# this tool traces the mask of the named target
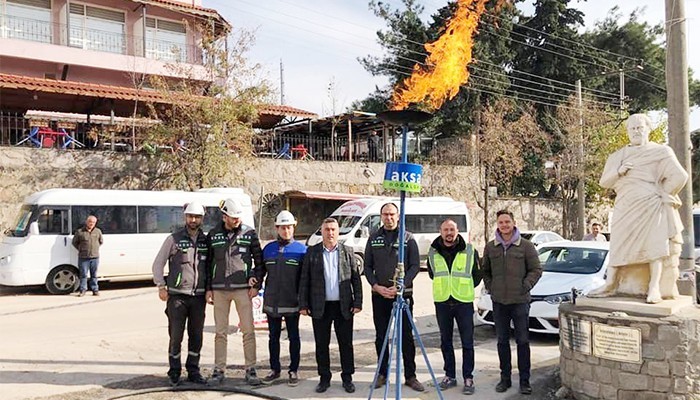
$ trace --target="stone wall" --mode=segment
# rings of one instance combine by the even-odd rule
[[[162,180],[159,172],[164,166],[155,159],[136,154],[45,149],[1,147],[0,155],[0,226],[7,227],[13,223],[16,214],[24,198],[37,191],[53,188],[137,189],[174,189],[169,183]],[[374,195],[394,194],[385,191],[382,187],[384,165],[380,163],[330,162],[263,159],[242,159],[232,157],[230,173],[217,186],[241,187],[250,195],[256,208],[261,193],[281,193],[288,190],[322,191]],[[422,196],[446,196],[466,202],[470,209],[472,225],[472,239],[480,248],[484,243],[483,211],[477,204],[476,197],[482,195],[477,186],[478,174],[476,167],[454,166],[425,166],[424,171]],[[491,237],[495,228],[495,213],[498,209],[509,208],[514,212],[519,228],[561,231],[561,205],[557,202],[535,199],[490,199],[489,231]],[[362,174],[366,167],[371,168],[375,174],[369,178]]]
[[[562,385],[570,390],[574,398],[580,400],[696,400],[700,398],[700,311],[695,307],[688,307],[669,317],[614,316],[607,312],[591,310],[569,304],[561,304],[560,309],[560,318],[572,318],[614,326],[637,328],[641,329],[642,363],[633,363],[614,361],[570,350],[560,342],[560,372]]]

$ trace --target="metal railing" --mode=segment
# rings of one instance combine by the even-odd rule
[[[31,41],[112,53],[138,56],[165,61],[183,62],[193,64],[202,64],[204,59],[203,51],[199,47],[175,42],[153,39],[146,37],[94,29],[88,29],[76,26],[19,17],[7,15],[2,15],[0,19],[0,38],[18,39]]]
[[[337,139],[333,142],[330,137],[302,135],[266,134],[254,135],[252,148],[254,157],[292,160],[349,161],[347,137]],[[142,128],[136,127],[135,139],[128,128],[123,132],[116,132],[107,125],[96,123],[87,124],[78,122],[72,125],[68,131],[72,138],[85,145],[82,149],[86,150],[147,151],[149,146],[143,142]],[[31,121],[21,113],[0,111],[0,146],[14,146],[20,143],[24,146],[37,147],[37,142],[25,140],[31,133]],[[377,150],[376,158],[369,150],[366,140],[360,140],[353,143],[353,162],[382,162],[386,161],[382,145]],[[430,151],[424,144],[422,155],[409,151],[409,162],[425,162]],[[452,158],[440,158],[430,157],[430,162],[437,164],[466,164]],[[52,121],[47,125],[57,131],[60,126],[56,121]],[[437,146],[436,151],[444,151],[443,146]],[[62,143],[55,143],[56,148]]]

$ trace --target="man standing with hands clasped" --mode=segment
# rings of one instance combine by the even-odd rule
[[[405,257],[404,298],[412,314],[413,311],[413,281],[419,272],[420,265],[418,245],[410,232],[405,232],[405,237],[399,239],[399,208],[393,203],[386,203],[380,209],[382,226],[369,237],[365,251],[364,272],[368,282],[372,288],[372,296],[373,318],[376,332],[375,345],[377,356],[380,356],[397,293],[395,282],[398,259],[399,240],[403,240],[405,244]],[[425,390],[422,384],[416,377],[415,346],[411,322],[405,312],[402,316],[402,351],[403,355],[405,383],[415,391],[421,392]],[[383,386],[386,382],[388,366],[388,351],[386,351],[383,358],[380,362],[376,388]]]
[[[497,347],[500,365],[501,378],[496,387],[496,392],[505,392],[511,385],[511,360],[510,335],[511,321],[514,328],[517,350],[518,366],[520,381],[520,393],[529,395],[533,392],[529,381],[531,364],[530,360],[529,329],[530,291],[542,275],[542,270],[535,246],[529,241],[521,237],[512,213],[506,210],[499,210],[497,214],[497,228],[494,239],[486,244],[483,257],[483,278],[486,288],[490,293],[493,305],[493,311],[497,340]]]
[[[354,262],[352,249],[338,242],[339,228],[338,222],[333,218],[328,218],[323,221],[321,229],[323,241],[309,248],[304,258],[300,283],[299,304],[301,315],[311,315],[315,341],[317,369],[321,380],[314,390],[318,393],[326,392],[330,385],[331,378],[329,345],[332,325],[334,326],[340,355],[342,386],[347,393],[355,393],[355,386],[352,380],[354,369],[353,327],[354,315],[362,310],[362,285],[358,268]]]
[[[206,384],[206,379],[201,375],[199,365],[203,336],[206,303],[205,299],[207,250],[206,237],[200,228],[205,211],[202,205],[192,201],[184,209],[185,227],[167,237],[155,259],[152,267],[155,283],[158,287],[159,298],[167,303],[165,312],[168,318],[169,346],[169,366],[168,375],[170,384],[175,387],[180,383],[181,367],[181,345],[186,325],[188,333],[188,348],[186,366],[188,381],[199,384]],[[167,261],[169,268],[167,280],[164,276],[164,268]]]
[[[72,244],[78,251],[78,261],[80,277],[79,288],[79,297],[84,296],[88,286],[87,276],[89,272],[90,277],[89,286],[94,296],[99,296],[99,291],[97,273],[99,262],[99,249],[103,242],[103,238],[102,231],[96,227],[97,219],[94,215],[89,215],[86,220],[85,225],[76,231],[72,240]]]
[[[473,322],[474,310],[475,287],[481,280],[478,262],[478,255],[470,243],[466,242],[459,233],[456,221],[447,218],[440,226],[440,236],[432,242],[428,255],[428,272],[433,282],[432,288],[437,320],[440,332],[441,347],[446,375],[439,384],[440,389],[445,390],[457,385],[453,337],[454,321],[456,320],[461,341],[462,351],[462,360],[463,394],[470,395],[475,391],[473,378],[474,362],[474,326]]]

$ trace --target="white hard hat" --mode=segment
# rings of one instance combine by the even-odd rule
[[[185,211],[184,209],[184,214],[197,215],[203,216],[205,214],[205,210],[203,206],[200,203],[196,202],[191,202],[186,205]]]
[[[298,223],[292,213],[286,210],[282,210],[277,216],[275,220],[275,225],[278,226],[296,225]]]
[[[229,198],[220,202],[219,207],[222,212],[226,215],[233,218],[241,218],[243,214],[243,210],[239,203],[234,200]]]

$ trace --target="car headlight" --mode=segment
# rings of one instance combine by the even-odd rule
[[[544,298],[544,301],[548,303],[549,304],[558,305],[565,302],[571,302],[572,298],[571,292],[564,292],[566,293],[562,293],[548,296]]]

